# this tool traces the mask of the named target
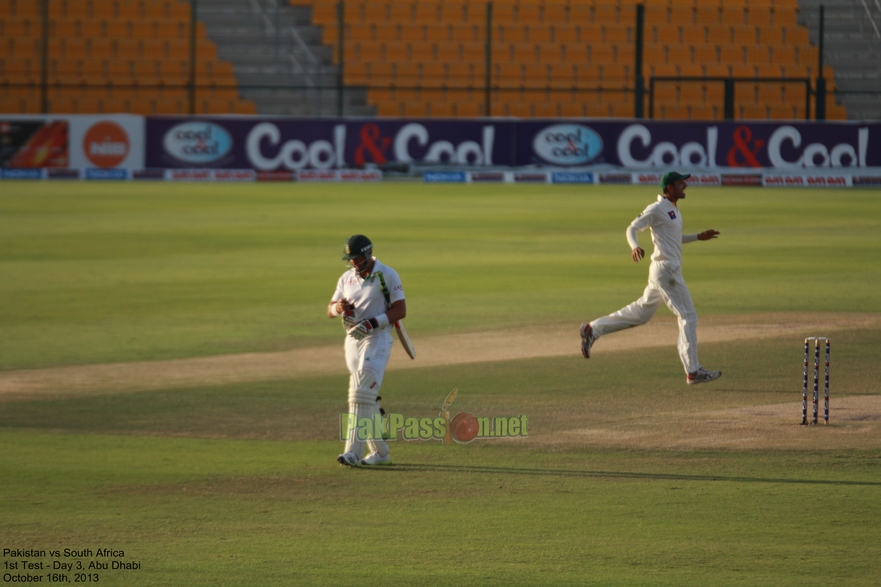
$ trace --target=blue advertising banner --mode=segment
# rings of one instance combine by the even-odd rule
[[[601,167],[651,171],[672,168],[716,170],[773,169],[782,171],[834,169],[855,171],[860,168],[881,167],[881,124],[834,122],[703,122],[581,119],[557,120],[467,119],[303,119],[236,117],[195,118],[150,117],[146,125],[146,167],[179,169],[220,168],[271,172],[334,169],[394,164],[447,165],[454,167],[545,167],[553,169]]]

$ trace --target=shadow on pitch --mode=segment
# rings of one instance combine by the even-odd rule
[[[854,486],[868,486],[881,487],[881,482],[813,479],[758,478],[754,477],[707,475],[696,475],[583,470],[480,466],[406,463],[385,467],[361,468],[365,470],[393,473],[440,472],[447,473],[487,473],[497,475],[519,475],[561,477],[601,478],[612,479],[636,479],[666,481],[733,482],[740,483],[775,483],[810,485]]]

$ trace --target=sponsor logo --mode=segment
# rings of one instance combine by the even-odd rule
[[[259,171],[273,171],[281,168],[294,171],[309,168],[323,170],[345,165],[344,153],[346,140],[346,125],[334,125],[334,143],[321,139],[308,144],[298,139],[290,139],[282,143],[281,130],[272,122],[262,122],[251,129],[245,143],[246,154],[251,164]]]
[[[80,169],[53,168],[49,168],[46,175],[47,179],[80,179]]]
[[[778,168],[853,167],[865,167],[869,136],[869,128],[860,128],[857,133],[857,144],[842,143],[829,147],[821,143],[809,143],[802,148],[802,136],[797,128],[786,125],[776,129],[768,141],[768,156],[772,166]],[[784,151],[798,158],[793,160],[785,158]]]
[[[547,183],[548,179],[548,175],[545,173],[515,173],[513,176],[515,182],[532,183]]]
[[[676,219],[676,215],[674,211],[668,211],[668,215],[672,221]]]
[[[128,170],[124,169],[90,169],[85,169],[85,179],[92,180],[127,180],[129,177]]]
[[[123,127],[113,121],[103,121],[95,124],[88,129],[83,140],[83,151],[87,159],[98,168],[114,168],[127,158],[130,148],[130,143],[128,135]]]
[[[641,173],[636,176],[636,183],[642,185],[646,185],[650,184],[655,185],[659,185],[663,174]]]
[[[881,176],[854,176],[851,183],[855,186],[881,186]]]
[[[165,180],[165,169],[144,169],[142,170],[136,170],[132,172],[132,180]]]
[[[256,177],[256,172],[250,169],[242,170],[243,169],[235,170],[221,170],[219,169],[214,171],[214,179],[217,181],[242,181],[246,182],[251,181],[255,181]]]
[[[8,179],[43,179],[43,170],[39,168],[33,169],[29,169],[3,168],[1,178]]]
[[[374,169],[375,170],[339,170],[339,181],[353,181],[357,182],[374,181],[381,181],[383,176],[382,171]]]
[[[718,141],[718,127],[708,127],[705,145],[695,142],[687,142],[680,147],[671,142],[663,141],[653,146],[651,133],[646,126],[639,124],[627,126],[618,138],[617,153],[621,165],[628,168],[641,169],[680,167],[709,167],[715,165],[715,157]],[[644,159],[637,159],[633,154],[633,150],[636,143],[640,144],[642,149],[651,148],[650,154]]]
[[[209,181],[213,179],[213,175],[210,170],[188,169],[175,169],[169,171],[168,179],[176,181]]]
[[[472,182],[504,182],[505,177],[503,172],[472,172],[470,175]]]
[[[165,152],[180,161],[195,164],[209,164],[219,160],[231,151],[233,144],[232,136],[225,128],[210,122],[193,121],[179,124],[167,131],[163,139],[163,145]]]
[[[632,184],[632,177],[630,173],[606,173],[599,175],[599,182],[602,184]]]
[[[454,182],[458,183],[465,182],[467,178],[465,172],[448,172],[425,172],[422,179],[426,182]]]
[[[483,126],[482,131],[481,143],[471,140],[467,140],[457,144],[444,140],[430,142],[430,135],[426,127],[418,123],[411,123],[403,126],[397,133],[393,141],[392,146],[395,158],[399,163],[410,163],[416,161],[427,163],[445,163],[476,166],[492,166],[492,154],[494,142],[495,130],[494,126]],[[427,150],[424,155],[420,157],[414,155],[414,146]]]
[[[803,176],[785,175],[765,175],[763,178],[763,185],[768,186],[789,186],[798,187],[806,185]]]
[[[763,185],[775,187],[784,186],[799,187],[803,186],[812,187],[846,187],[850,184],[847,177],[843,176],[819,175],[765,175],[763,178]]]
[[[292,181],[294,178],[294,173],[290,171],[261,171],[256,173],[256,181]]]
[[[594,173],[584,172],[553,172],[551,175],[552,179],[552,183],[588,184],[593,184],[595,179]],[[629,182],[629,173],[628,175],[628,184]]]
[[[848,177],[842,176],[807,176],[806,179],[807,186],[828,187],[844,187],[849,185]]]
[[[559,124],[542,129],[536,136],[533,142],[533,150],[541,159],[554,164],[568,166],[585,164],[594,159],[603,152],[603,141],[599,134],[589,127],[572,124]]]
[[[759,186],[763,185],[763,176],[760,174],[721,174],[721,185],[726,186]]]
[[[309,182],[358,182],[381,181],[382,177],[382,172],[378,170],[301,170],[295,173],[298,181]]]
[[[717,186],[721,185],[721,175],[717,174],[701,174],[693,173],[687,181],[687,183],[691,185],[712,186]]]

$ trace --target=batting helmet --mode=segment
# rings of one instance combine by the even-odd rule
[[[351,236],[347,241],[344,248],[344,254],[341,260],[348,261],[363,255],[369,256],[372,255],[372,251],[373,245],[369,238],[361,234],[357,234]]]

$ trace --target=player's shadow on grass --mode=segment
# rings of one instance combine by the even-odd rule
[[[501,467],[470,465],[454,465],[409,463],[407,464],[398,464],[388,467],[373,467],[368,470],[395,473],[435,472],[456,473],[490,473],[496,475],[518,475],[629,479],[645,479],[663,481],[704,481],[750,483],[779,483],[817,485],[859,486],[870,486],[881,487],[881,482],[814,479],[797,479],[710,475],[699,475],[606,471],[563,469],[546,469],[511,467]]]

